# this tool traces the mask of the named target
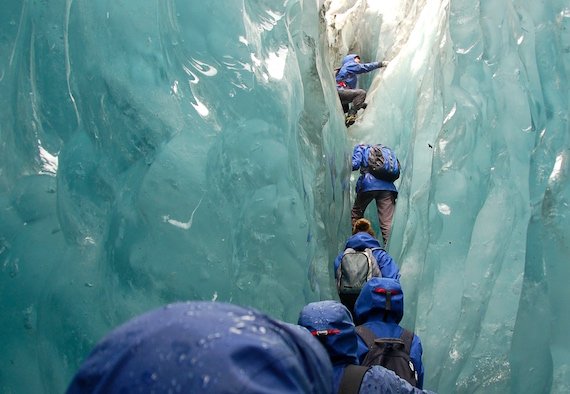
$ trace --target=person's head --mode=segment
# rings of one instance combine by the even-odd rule
[[[357,353],[357,338],[354,324],[350,312],[341,302],[331,301],[312,302],[303,308],[299,315],[298,324],[308,329],[312,335],[319,339],[326,349],[329,355],[333,365],[352,364],[356,363]]]
[[[331,381],[333,375],[330,359],[321,345],[302,327],[281,322],[250,308],[215,302],[190,302],[172,304],[149,312],[135,318],[115,329],[99,342],[83,363],[69,386],[67,393],[161,393],[172,392],[251,393],[332,392]]]
[[[356,221],[353,227],[352,235],[354,235],[359,232],[365,232],[376,238],[375,232],[373,230],[371,226],[371,224],[368,219],[361,218]]]
[[[360,293],[356,301],[354,309],[355,316],[359,321],[364,323],[370,319],[370,317],[379,318],[387,322],[399,323],[403,317],[404,311],[404,294],[400,283],[398,280],[390,278],[382,278],[374,277],[367,281]]]
[[[346,55],[343,59],[342,65],[349,63],[356,62],[360,63],[360,58],[358,54],[351,53],[351,54]]]

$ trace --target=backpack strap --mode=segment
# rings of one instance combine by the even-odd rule
[[[358,365],[348,365],[343,374],[343,376],[339,387],[338,394],[357,394],[359,393],[363,378],[366,373],[371,367],[367,367]]]
[[[377,337],[369,328],[363,325],[358,325],[355,329],[358,336],[365,342],[366,346],[370,349],[374,342]]]
[[[358,336],[360,336],[367,346],[370,349],[373,344],[378,337],[367,327],[363,325],[358,325],[355,329]],[[388,338],[383,338],[383,341],[386,342],[400,343],[400,341],[404,343],[406,353],[410,354],[412,342],[415,334],[411,331],[404,328],[401,335],[400,334],[400,340],[392,340]]]
[[[410,354],[412,342],[414,337],[414,333],[411,331],[404,328],[403,327],[402,335],[401,333],[400,338],[403,342],[405,346],[405,350],[407,354]]]
[[[373,268],[373,264],[375,264],[376,260],[373,256],[372,253],[372,249],[368,248],[363,251],[362,251],[365,255],[367,259],[368,263],[368,272],[366,280],[370,280],[373,276],[373,272],[374,272]],[[374,259],[374,263],[373,261],[372,259]]]

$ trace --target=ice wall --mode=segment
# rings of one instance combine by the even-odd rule
[[[568,130],[569,25],[570,9],[566,1],[428,1],[409,2],[338,2],[327,14],[329,40],[340,50],[360,51],[364,61],[384,58],[392,62],[384,73],[370,82],[371,101],[361,122],[348,129],[350,143],[372,140],[388,143],[406,160],[388,251],[400,263],[406,298],[404,325],[415,328],[423,340],[427,387],[442,392],[569,392],[570,382],[568,336],[563,333],[568,325],[568,288],[564,283],[568,277],[568,180]]]
[[[295,321],[302,306],[311,300],[335,298],[329,267],[349,233],[349,216],[354,180],[347,163],[354,143],[381,141],[395,148],[405,166],[388,250],[401,267],[406,298],[405,326],[416,330],[423,340],[427,388],[441,392],[567,392],[569,387],[568,292],[568,134],[569,6],[562,1],[457,1],[427,0],[382,2],[357,0],[305,1],[74,0],[43,2],[7,0],[0,15],[0,195],[0,392],[62,392],[81,361],[101,335],[132,316],[172,300],[209,299],[251,305],[284,320]],[[361,77],[361,85],[369,90],[369,105],[356,124],[346,131],[330,71],[348,51],[359,52],[364,61],[388,59],[389,68]]]
[[[316,4],[297,1],[103,1],[77,0],[48,2],[6,1],[1,14],[0,99],[5,109],[0,116],[1,150],[0,302],[0,393],[61,393],[94,343],[113,327],[146,310],[172,301],[194,299],[228,301],[253,306],[281,319],[295,321],[306,302],[333,297],[328,263],[336,256],[338,243],[348,234],[348,143],[326,55],[326,39]]]

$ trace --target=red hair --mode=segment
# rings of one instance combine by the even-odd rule
[[[353,227],[352,235],[353,234],[354,235],[359,232],[365,232],[376,238],[376,236],[371,226],[371,224],[367,219],[361,218],[356,221]]]

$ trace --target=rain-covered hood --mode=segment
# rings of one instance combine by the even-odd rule
[[[379,241],[372,236],[366,232],[358,232],[349,238],[346,243],[346,248],[352,248],[356,250],[363,250],[366,248],[376,248],[381,247]]]
[[[399,280],[388,278],[380,278],[372,277],[364,286],[355,304],[354,310],[357,321],[365,322],[369,320],[381,320],[392,323],[399,323],[403,317],[404,311],[404,294]]]
[[[357,355],[357,338],[353,321],[350,313],[344,305],[336,301],[321,301],[311,303],[304,307],[301,312],[299,317],[298,324],[306,328],[323,343],[334,365],[348,364],[352,364],[356,363]]]
[[[278,321],[252,309],[224,303],[206,302],[189,302],[172,304],[149,312],[126,323],[114,330],[98,343],[79,369],[66,393],[164,393],[168,392],[233,393],[289,393],[293,392],[322,393],[331,393],[332,367],[324,348],[304,328]]]

